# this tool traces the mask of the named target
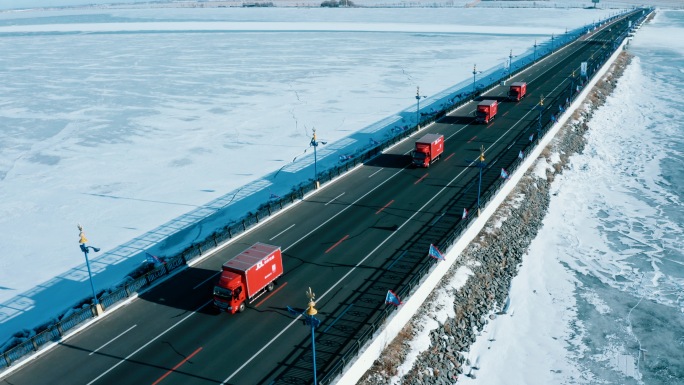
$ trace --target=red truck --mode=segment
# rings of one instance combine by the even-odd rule
[[[426,168],[440,157],[444,150],[444,135],[438,134],[426,134],[415,142],[415,149],[412,154],[413,158],[413,163],[415,166],[426,167]]]
[[[486,124],[490,122],[495,116],[497,112],[498,108],[498,102],[495,100],[484,100],[477,104],[476,117],[477,122]]]
[[[509,99],[516,102],[521,100],[526,94],[526,86],[527,86],[526,82],[513,82],[515,83],[511,83],[508,95]]]
[[[272,291],[274,287],[274,281],[283,274],[282,256],[280,247],[261,243],[257,243],[223,264],[220,278],[213,291],[213,303],[216,308],[231,314],[244,311],[246,301],[251,302],[266,291]]]

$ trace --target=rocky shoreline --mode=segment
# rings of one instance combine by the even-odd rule
[[[467,362],[466,355],[478,334],[491,319],[504,312],[511,281],[515,276],[526,252],[541,226],[550,202],[550,186],[556,175],[562,173],[572,155],[583,151],[586,141],[587,124],[596,109],[605,103],[606,97],[611,94],[632,57],[627,51],[623,51],[596,85],[580,107],[543,152],[537,162],[545,162],[546,178],[540,177],[533,166],[526,174],[476,238],[459,257],[426,302],[428,309],[437,292],[451,289],[446,285],[460,268],[467,267],[473,272],[461,288],[454,292],[454,316],[438,323],[438,327],[430,332],[430,346],[417,356],[410,371],[399,378],[398,383],[412,385],[454,384],[460,376],[475,376],[476,364]],[[396,383],[399,365],[404,362],[411,348],[413,338],[423,325],[424,313],[415,315],[394,340],[387,347],[359,382],[363,385]]]

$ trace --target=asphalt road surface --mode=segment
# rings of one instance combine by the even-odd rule
[[[477,208],[479,168],[472,164],[484,146],[487,166],[483,168],[482,194],[500,180],[500,170],[514,162],[538,127],[541,99],[545,100],[542,120],[546,122],[579,83],[580,62],[587,61],[590,67],[603,55],[612,54],[613,38],[627,29],[627,21],[616,22],[564,48],[509,80],[528,82],[528,96],[519,102],[504,101],[508,87],[499,86],[479,98],[500,100],[498,115],[488,126],[473,123],[476,100],[461,107],[424,130],[237,239],[210,258],[171,277],[116,312],[49,351],[5,378],[2,383],[17,385],[132,384],[140,385],[203,384],[308,384],[313,382],[311,330],[302,319],[287,312],[287,305],[303,311],[308,301],[304,293],[310,286],[316,294],[316,306],[321,324],[316,330],[317,369],[319,381],[372,324],[386,306],[384,299],[388,289],[395,291],[403,287],[420,268],[436,261],[427,256],[428,245],[440,243],[462,220],[463,208]],[[282,246],[285,272],[274,290],[253,302],[244,313],[230,315],[213,311],[210,294],[222,264],[257,241]],[[412,168],[410,155],[415,139],[426,133],[445,134],[445,151],[440,159],[428,168]]]

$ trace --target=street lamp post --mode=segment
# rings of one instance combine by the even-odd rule
[[[571,84],[570,91],[570,95],[569,99],[572,100],[575,90],[574,91],[575,85],[574,86],[575,80],[575,71],[573,70],[570,77]]]
[[[512,57],[513,57],[512,53],[512,49],[511,49],[509,54],[508,71],[509,79],[511,79],[512,75]]]
[[[537,108],[539,110],[538,125],[538,137],[541,133],[542,127],[542,115],[544,108],[544,99],[543,94],[540,98],[540,102]]]
[[[476,74],[479,72],[476,69],[476,64],[474,64],[473,71],[473,94],[475,94],[476,90]]]
[[[102,307],[97,298],[94,286],[88,255],[88,250],[91,249],[95,252],[99,252],[100,249],[92,246],[88,246],[87,243],[88,241],[83,231],[83,227],[79,224],[77,226],[79,230],[79,235],[80,239],[79,242],[81,251],[84,253],[91,287],[92,291],[93,299],[96,309],[96,312],[99,317],[103,312]]]
[[[484,152],[485,152],[484,147],[485,146],[481,146],[481,153],[478,159],[479,177],[478,189],[477,206],[477,212],[478,218],[480,215],[480,201],[481,189],[482,173],[485,166],[486,166]]]
[[[315,294],[309,286],[307,293],[306,294],[309,299],[308,307],[306,311],[306,321],[311,327],[312,348],[313,356],[313,365],[314,385],[317,385],[316,353],[315,344],[315,335],[314,331],[316,327],[320,325],[320,321],[313,316],[317,314],[317,311],[314,306],[315,306]]]
[[[314,149],[314,175],[315,187],[317,190],[320,186],[320,184],[318,179],[317,166],[317,147],[319,143],[317,139],[315,128],[313,130],[313,135],[310,144]]]
[[[534,49],[534,53],[533,62],[536,62],[536,54],[537,46],[538,46],[535,38]]]
[[[420,111],[419,113],[420,107],[420,99],[422,98],[426,98],[426,96],[422,95],[420,95],[419,90],[419,86],[417,86],[416,96],[415,96],[417,104],[416,111],[416,117],[417,121],[416,124],[418,128],[420,125]]]
[[[551,51],[553,54],[554,50],[554,35],[553,33],[551,37],[552,47]]]

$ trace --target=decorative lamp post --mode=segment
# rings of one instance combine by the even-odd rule
[[[553,33],[551,37],[552,47],[551,51],[553,54],[554,50],[554,35]]]
[[[84,253],[92,291],[93,299],[96,308],[96,312],[99,317],[103,312],[102,307],[97,298],[92,277],[92,274],[89,262],[88,253],[89,248],[94,252],[99,252],[100,249],[92,246],[88,246],[87,243],[88,241],[83,231],[83,227],[78,223],[79,235],[80,239],[79,242],[81,251]]]
[[[544,99],[543,95],[541,96],[540,97],[540,102],[538,106],[537,107],[539,111],[538,124],[538,137],[541,133],[542,127],[541,119],[542,121],[542,115],[544,108]]]
[[[473,71],[473,94],[475,94],[476,90],[476,74],[482,71],[476,71],[476,64],[474,64]]]
[[[513,57],[512,53],[512,49],[511,48],[509,55],[508,69],[509,79],[511,79],[512,75],[512,57]]]
[[[484,146],[481,146],[481,153],[478,159],[479,176],[477,204],[477,212],[478,218],[480,215],[480,200],[481,188],[482,174],[483,170],[486,165],[485,160],[485,154],[484,156],[485,151]]]
[[[419,105],[421,97],[422,98],[426,98],[426,96],[424,95],[420,95],[419,90],[419,86],[417,86],[416,96],[415,97],[417,102],[416,115],[418,129],[420,126],[420,115],[419,111],[420,109]]]
[[[315,294],[309,286],[306,295],[309,299],[308,307],[306,311],[306,321],[311,327],[312,348],[313,356],[313,365],[314,385],[317,385],[316,353],[315,344],[315,335],[314,331],[316,327],[320,325],[320,320],[314,317],[317,313],[317,311],[314,306],[315,306]]]
[[[315,187],[317,190],[320,186],[320,184],[318,179],[317,166],[317,147],[319,143],[317,140],[316,131],[314,127],[313,131],[313,135],[310,144],[314,149],[314,175]]]
[[[573,70],[570,77],[571,84],[570,91],[570,100],[572,99],[575,91],[575,71]]]
[[[533,62],[536,62],[536,54],[537,46],[538,46],[535,38],[534,49],[534,55]]]

